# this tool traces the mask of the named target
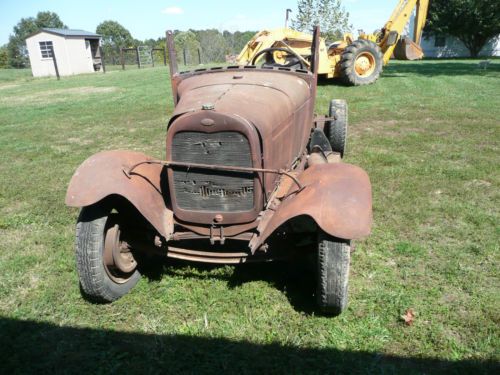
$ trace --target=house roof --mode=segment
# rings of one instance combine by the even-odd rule
[[[81,37],[93,39],[98,39],[101,37],[100,35],[95,33],[77,29],[72,29],[52,28],[41,28],[40,30],[28,36],[30,37],[34,35],[38,34],[41,32],[45,32],[65,37]]]

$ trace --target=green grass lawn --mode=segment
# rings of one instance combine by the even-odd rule
[[[300,265],[279,263],[218,268],[162,261],[129,294],[111,305],[94,305],[81,297],[74,263],[74,233],[77,211],[64,206],[65,189],[76,167],[89,156],[101,150],[120,149],[137,150],[161,159],[164,155],[165,127],[173,108],[167,70],[163,67],[52,79],[32,79],[29,71],[0,70],[0,372],[171,373],[382,373],[500,373],[499,209],[500,205],[500,61],[496,60],[483,72],[475,60],[391,62],[378,82],[368,87],[344,87],[322,82],[318,88],[317,113],[326,113],[330,98],[346,98],[349,104],[350,124],[346,161],[367,169],[373,183],[374,225],[372,236],[357,243],[352,259],[349,309],[337,319],[318,315],[314,309],[314,274]],[[411,307],[416,315],[413,325],[405,325],[400,316]]]

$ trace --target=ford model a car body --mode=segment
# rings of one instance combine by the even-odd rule
[[[327,313],[339,314],[346,305],[351,240],[368,235],[371,227],[371,188],[367,174],[358,167],[340,162],[344,150],[347,120],[346,105],[341,101],[332,101],[329,117],[313,120],[316,85],[316,73],[285,68],[232,67],[177,73],[173,65],[172,84],[176,106],[168,125],[165,160],[157,160],[139,152],[109,151],[93,155],[78,168],[71,180],[66,199],[68,205],[82,208],[78,221],[76,246],[77,266],[83,291],[98,300],[113,301],[126,293],[140,278],[140,252],[152,252],[187,260],[216,263],[239,263],[251,260],[266,260],[287,255],[292,249],[286,239],[314,242],[317,262],[317,297],[320,308]]]

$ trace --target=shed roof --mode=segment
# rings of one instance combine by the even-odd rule
[[[98,39],[101,37],[100,35],[95,33],[77,29],[73,29],[51,28],[41,28],[40,30],[30,35],[30,37],[34,35],[38,34],[41,32],[45,32],[65,37],[81,37],[93,39]]]

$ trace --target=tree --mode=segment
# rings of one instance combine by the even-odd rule
[[[295,18],[292,22],[292,28],[301,31],[312,31],[314,26],[319,25],[322,36],[328,41],[334,41],[342,38],[343,34],[351,29],[349,22],[349,13],[343,8],[341,0],[298,0],[298,12]]]
[[[107,20],[99,24],[96,29],[97,34],[101,35],[102,39],[102,43],[104,46],[109,45],[122,48],[123,47],[128,47],[133,43],[133,39],[131,33],[127,29],[117,22],[111,20]]]
[[[7,45],[4,45],[0,47],[0,67],[1,69],[9,67],[8,66],[8,54]]]
[[[35,32],[42,28],[67,28],[56,13],[46,11],[44,12],[39,12],[36,17],[23,18],[14,26],[13,31],[9,38],[9,42],[7,46],[9,66],[20,68],[29,66],[29,60],[25,40],[30,34]]]
[[[232,33],[228,31],[223,31],[223,36],[226,42],[227,47],[231,54],[239,54],[243,48],[248,42],[258,31],[246,31],[244,32],[236,31]]]
[[[186,59],[186,63],[189,64],[194,62],[198,60],[198,51],[200,47],[200,44],[196,37],[195,33],[190,30],[188,31],[182,31],[175,33],[174,42],[176,49],[177,58],[181,61],[183,61],[183,57],[185,53]]]
[[[477,57],[479,53],[489,40],[500,34],[500,1],[496,0],[431,0],[427,22],[425,30],[427,34],[435,35],[446,34],[457,37],[469,50],[471,57]]]
[[[211,62],[225,62],[225,56],[231,52],[226,43],[226,40],[221,32],[216,29],[207,29],[205,30],[190,30],[195,33],[196,37],[200,44],[203,58],[204,61]]]
[[[131,47],[134,43],[131,33],[124,27],[116,21],[108,20],[102,22],[97,26],[96,31],[97,34],[101,35],[102,39],[102,47],[106,61],[116,64],[120,55],[120,48]]]

